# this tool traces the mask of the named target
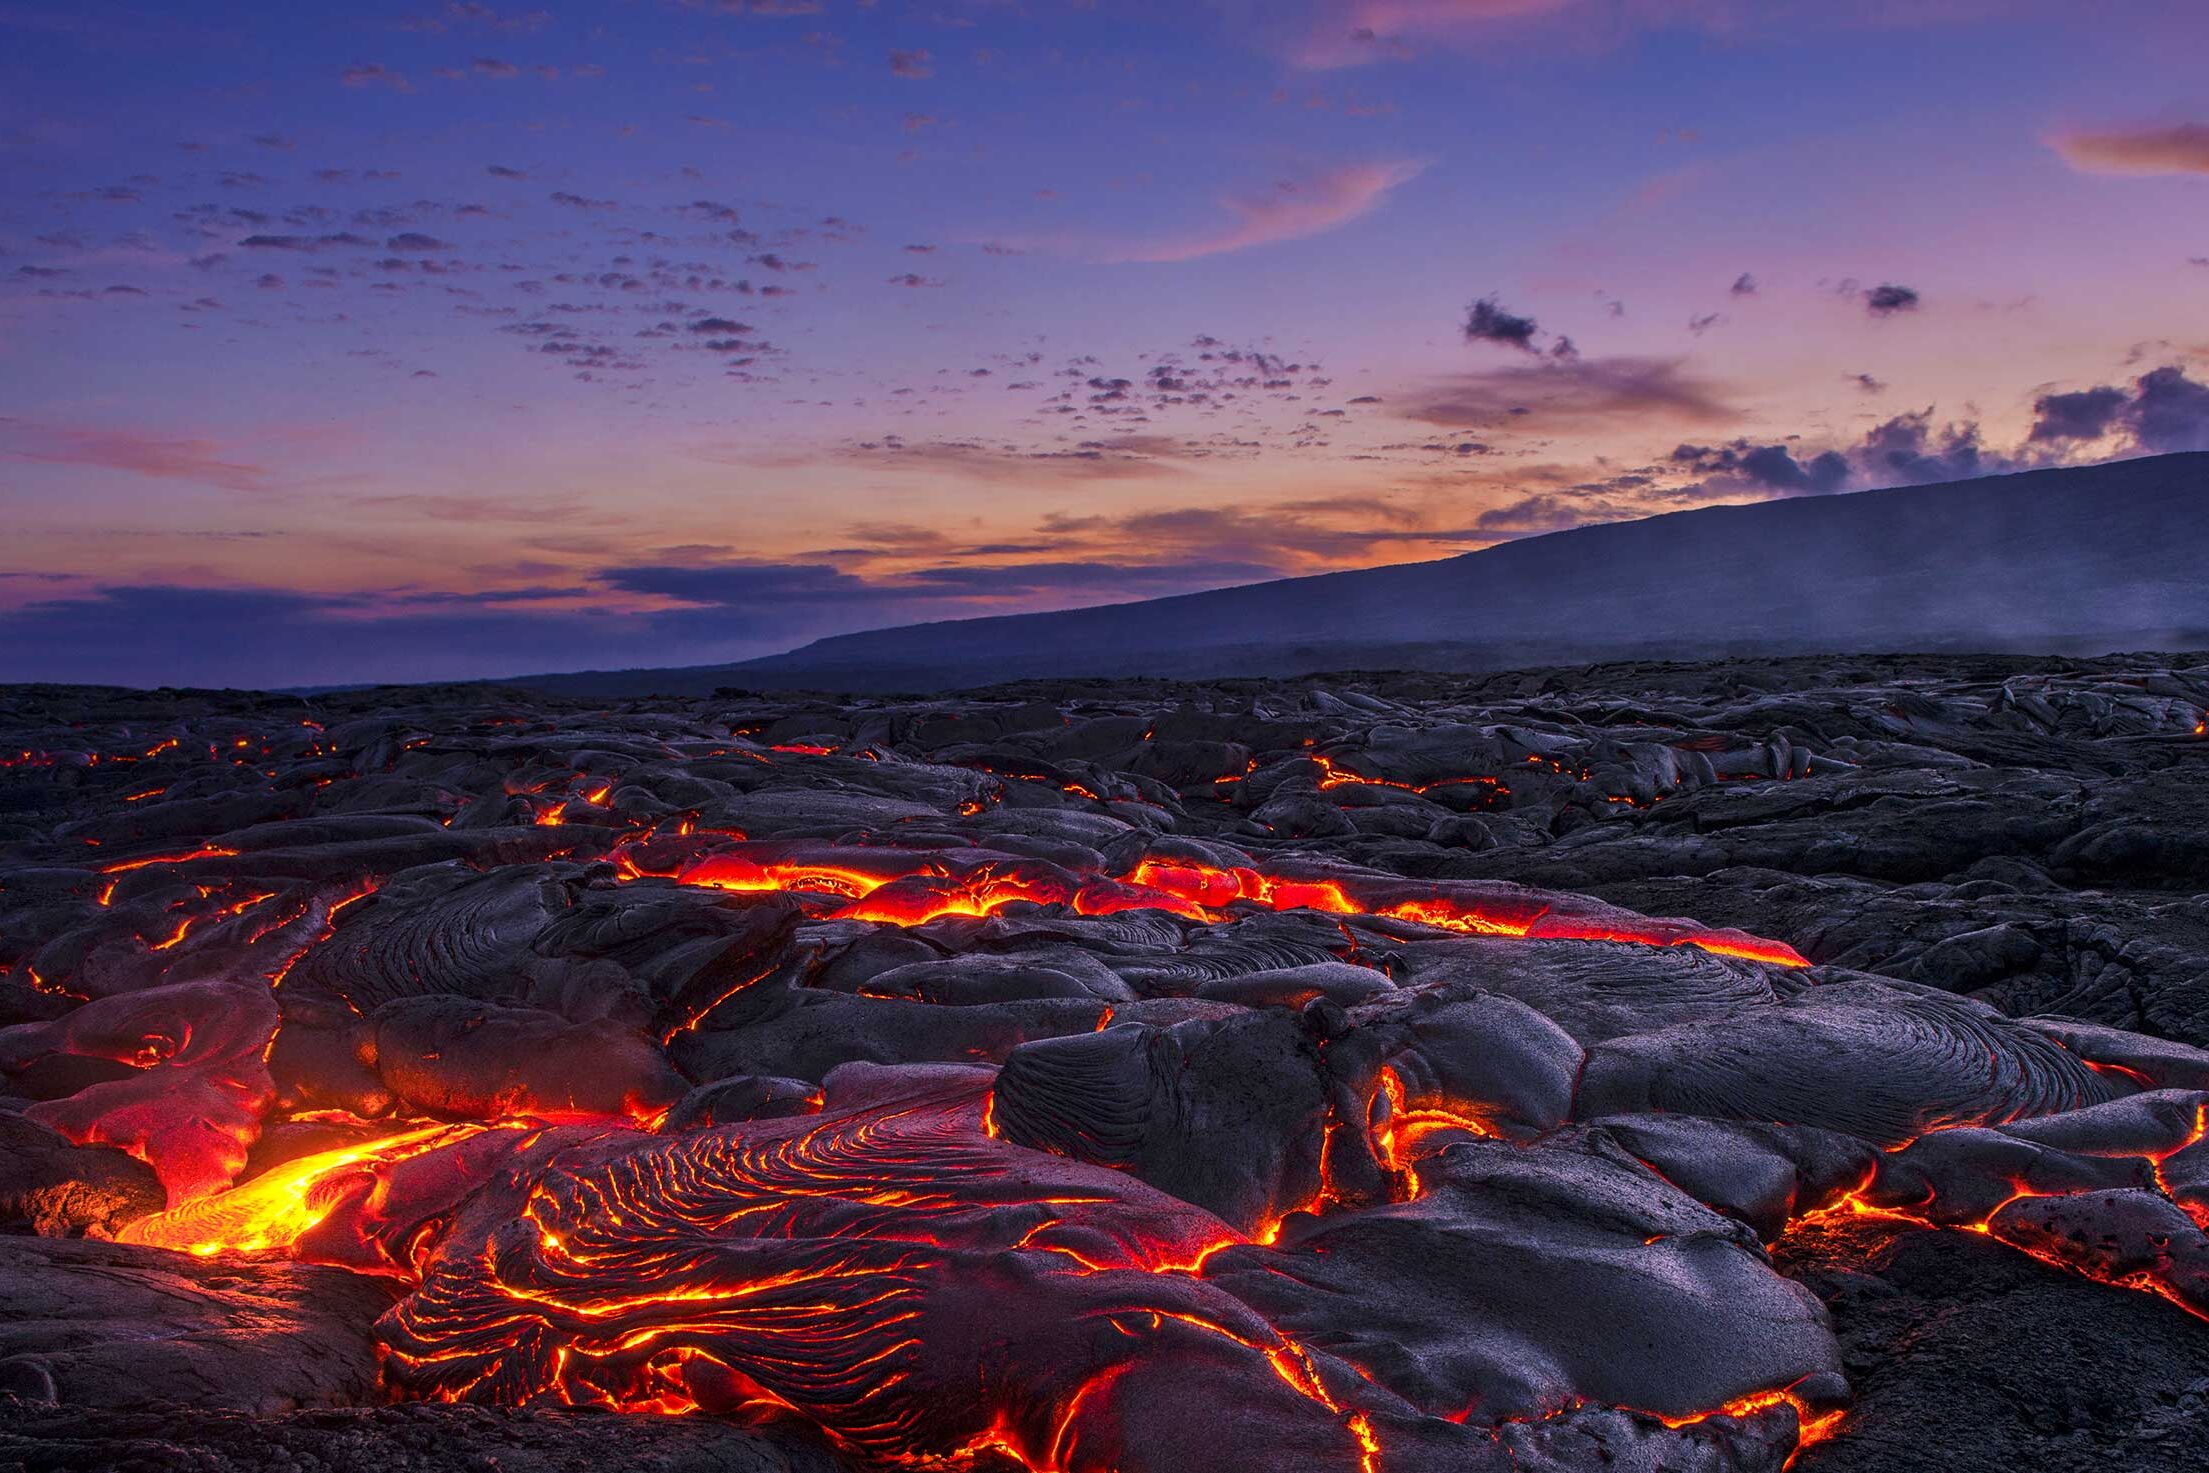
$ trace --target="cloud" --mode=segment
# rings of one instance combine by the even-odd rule
[[[2209,449],[2209,386],[2192,380],[2177,366],[2158,368],[2138,380],[2130,420],[2138,447],[2153,453]]]
[[[1539,327],[1532,317],[1519,315],[1501,307],[1496,296],[1491,294],[1477,300],[1468,307],[1461,333],[1467,342],[1495,344],[1535,353],[1534,339]]]
[[[237,243],[240,247],[256,249],[269,249],[312,253],[326,249],[347,247],[358,248],[374,247],[374,241],[350,232],[334,232],[316,236],[268,234],[258,233],[244,237]]]
[[[939,279],[926,277],[916,273],[907,272],[887,277],[887,284],[909,288],[930,288],[943,286],[944,282]]]
[[[404,232],[389,238],[386,242],[386,249],[396,252],[432,252],[452,249],[449,243],[420,232]]]
[[[894,76],[911,79],[925,79],[934,76],[932,55],[927,49],[909,50],[891,49],[888,54],[888,66]]]
[[[2086,172],[2109,174],[2209,174],[2209,123],[2183,123],[2107,131],[2075,131],[2053,137],[2049,143],[2073,168]]]
[[[376,63],[356,63],[345,68],[340,75],[341,84],[349,88],[362,88],[381,86],[403,93],[413,91],[411,84],[405,76]]]
[[[1667,459],[1674,465],[1702,475],[1728,478],[1733,486],[1779,496],[1830,494],[1843,488],[1854,474],[1846,456],[1830,449],[1803,461],[1790,446],[1778,444],[1754,445],[1746,440],[1738,440],[1718,447],[1679,445]]]
[[[1443,427],[1524,426],[1546,432],[1603,427],[1618,423],[1728,424],[1738,419],[1740,413],[1725,397],[1724,387],[1688,371],[1679,360],[1621,356],[1525,364],[1440,378],[1395,398],[1391,407],[1402,418]]]
[[[1039,521],[1038,531],[1060,549],[1085,551],[1100,559],[1203,571],[1216,584],[1368,564],[1378,557],[1432,555],[1496,541],[1498,537],[1450,520],[1461,514],[1461,487],[1446,494],[1420,499],[1365,495],[1149,508],[1121,514],[1051,514]]]
[[[2130,387],[2100,386],[2081,391],[2044,395],[2035,401],[2035,420],[2029,441],[2068,447],[2109,440],[2123,453],[2155,454],[2209,449],[2209,386],[2190,378],[2182,366],[2166,365],[2139,376]]]
[[[611,567],[598,571],[598,581],[626,592],[656,595],[695,604],[734,608],[766,607],[796,601],[847,601],[868,594],[867,582],[858,576],[825,564],[797,564],[752,560],[704,564],[661,563]]]
[[[2081,391],[2043,395],[2035,401],[2035,421],[2028,438],[2033,443],[2058,443],[2099,439],[2116,425],[2118,414],[2130,403],[2131,396],[2123,389],[2105,386]]]
[[[2169,365],[2144,373],[2131,384],[2043,394],[2034,401],[2034,422],[2022,445],[2008,451],[1988,447],[1980,424],[1968,419],[1936,423],[1934,408],[1899,414],[1871,428],[1858,441],[1810,453],[1795,443],[1758,445],[1742,438],[1720,446],[1681,445],[1665,458],[1668,466],[1703,478],[1673,491],[1691,502],[1731,498],[1827,494],[1834,491],[1937,483],[2119,456],[2209,450],[2209,385],[2191,379],[2181,366]]]
[[[1752,273],[1742,272],[1730,286],[1729,293],[1736,297],[1756,295],[1759,290],[1759,282]]]
[[[1109,259],[1143,262],[1183,261],[1321,234],[1352,222],[1379,207],[1393,190],[1419,175],[1426,165],[1412,162],[1350,164],[1299,178],[1283,178],[1261,193],[1228,197],[1221,202],[1231,219],[1223,227],[1182,241],[1133,250]]]
[[[230,490],[256,492],[269,489],[271,470],[236,456],[217,441],[201,437],[171,437],[126,430],[38,426],[0,419],[0,452],[18,459],[47,464],[88,466],[162,479],[193,481]]]
[[[1978,424],[1967,421],[1945,423],[1937,431],[1932,424],[1933,409],[1898,415],[1869,431],[1850,458],[1868,485],[1881,487],[1940,483],[2023,469],[2021,461],[1985,449]]]
[[[1862,291],[1862,296],[1868,313],[1875,317],[1886,317],[1897,313],[1917,310],[1921,303],[1920,294],[1912,288],[1893,284],[1882,284]]]

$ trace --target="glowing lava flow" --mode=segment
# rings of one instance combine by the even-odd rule
[[[427,1125],[360,1144],[309,1155],[284,1164],[230,1190],[130,1223],[118,1235],[119,1241],[169,1248],[198,1255],[287,1251],[338,1207],[348,1182],[374,1166],[397,1161],[469,1138],[488,1127],[466,1123]]]
[[[204,858],[235,857],[239,851],[226,847],[207,845],[187,852],[154,856],[102,866],[100,872],[106,874],[124,873],[154,866],[183,863]]]
[[[486,1188],[429,1260],[421,1286],[384,1321],[390,1377],[413,1395],[512,1404],[592,1404],[625,1409],[798,1412],[854,1451],[895,1464],[1001,1450],[1040,1470],[1167,1469],[1181,1450],[1148,1446],[1132,1429],[1230,1404],[1248,1410],[1273,1466],[1356,1466],[1350,1412],[1323,1383],[1338,1378],[1248,1308],[1189,1272],[1235,1236],[1219,1219],[1120,1173],[1002,1144],[982,1128],[990,1072],[956,1066],[886,1069],[854,1064],[832,1074],[822,1115],[745,1123],[684,1137],[607,1140],[539,1159],[523,1186]]]
[[[2162,1089],[2089,1109],[2128,1113],[2088,1155],[2045,1151],[2030,1155],[2030,1121],[2012,1133],[1968,1127],[1934,1132],[1880,1154],[1858,1185],[1798,1216],[1797,1221],[1812,1223],[1859,1217],[1983,1234],[2062,1270],[2118,1287],[2159,1296],[2198,1318],[2209,1320],[2209,1191],[2171,1178],[2171,1163],[2202,1150],[2209,1137],[2209,1095]]]
[[[134,1224],[124,1240],[204,1254],[269,1252],[397,1272],[416,1285],[379,1324],[389,1380],[410,1396],[503,1405],[593,1405],[622,1411],[801,1417],[874,1466],[956,1468],[992,1452],[1038,1473],[1169,1473],[1189,1467],[1191,1436],[1234,1407],[1238,1440],[1209,1461],[1225,1473],[1304,1467],[1376,1473],[1395,1467],[1503,1473],[1514,1464],[1498,1430],[1422,1416],[1363,1371],[1285,1333],[1206,1273],[1207,1259],[1246,1241],[1215,1216],[1114,1170],[1005,1144],[987,1133],[988,1069],[849,1065],[831,1075],[819,1115],[744,1122],[671,1139],[627,1128],[433,1125],[300,1159],[220,1196]],[[1840,1414],[1783,1388],[1684,1415],[1633,1414],[1675,1430],[1791,1410],[1796,1448],[1830,1434]],[[1415,1422],[1422,1430],[1399,1464],[1391,1446]]]
[[[1531,939],[1609,941],[1662,947],[1687,945],[1719,955],[1794,967],[1809,963],[1783,942],[1684,921],[1646,918],[1579,897],[1476,882],[1412,881],[1382,874],[1304,867],[1219,866],[1180,859],[1143,859],[1121,877],[1085,874],[1040,861],[978,851],[881,849],[763,841],[730,845],[661,872],[682,883],[742,892],[777,892],[834,896],[845,902],[828,913],[834,918],[916,926],[947,916],[985,917],[1018,903],[1063,904],[1079,915],[1101,916],[1152,907],[1208,924],[1222,919],[1238,903],[1276,911],[1310,909],[1343,916],[1372,916],[1472,934]],[[632,879],[650,873],[632,853],[616,857]]]
[[[1315,753],[1311,758],[1321,769],[1322,774],[1318,786],[1323,791],[1354,785],[1385,787],[1422,795],[1451,787],[1481,787],[1498,797],[1509,795],[1510,789],[1494,776],[1482,775],[1440,779],[1425,785],[1360,774],[1337,766],[1331,758]]]

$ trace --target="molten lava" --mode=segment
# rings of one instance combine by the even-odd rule
[[[1721,955],[1793,967],[1808,966],[1807,960],[1783,942],[1687,922],[1648,919],[1578,898],[1472,882],[1416,882],[1373,873],[1285,865],[1224,867],[1178,859],[1142,859],[1121,877],[1078,873],[1043,861],[957,850],[925,851],[760,841],[728,845],[668,869],[646,870],[635,850],[618,856],[628,876],[663,872],[682,883],[735,891],[827,895],[844,901],[826,913],[834,917],[914,927],[947,916],[986,917],[1015,904],[1060,904],[1084,916],[1106,916],[1139,909],[1160,909],[1206,924],[1221,921],[1238,905],[1274,911],[1309,909],[1344,916],[1374,916],[1470,934],[1531,939],[1605,941],[1664,947],[1686,945]]]

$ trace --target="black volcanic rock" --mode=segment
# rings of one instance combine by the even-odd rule
[[[390,1285],[336,1269],[290,1264],[259,1265],[242,1275],[236,1265],[106,1243],[0,1237],[0,1302],[8,1310],[0,1328],[0,1392],[32,1405],[46,1403],[111,1412],[168,1404],[262,1412],[361,1404],[374,1398],[380,1370],[369,1324],[391,1303]]]
[[[475,688],[276,697],[23,688],[0,701],[0,1209],[0,1468],[886,1468],[1417,1473],[2188,1465],[2201,1429],[2198,1318],[2209,1313],[2209,830],[2209,659],[1840,656],[1444,675],[1019,684],[948,697],[570,700]],[[2053,1391],[1993,1362],[2008,1344],[2064,1378]]]

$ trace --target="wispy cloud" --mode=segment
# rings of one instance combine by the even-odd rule
[[[2209,123],[2181,123],[2101,131],[2074,131],[2058,134],[2048,142],[2076,170],[2106,174],[2209,174]]]
[[[1181,240],[1113,253],[1108,259],[1150,262],[1183,261],[1322,234],[1359,219],[1384,203],[1391,191],[1419,175],[1426,165],[1416,162],[1381,162],[1346,165],[1305,176],[1281,178],[1263,192],[1227,196],[1221,203],[1229,218],[1224,226]]]
[[[1734,423],[1740,416],[1724,386],[1692,372],[1678,360],[1624,356],[1546,361],[1440,377],[1393,402],[1396,413],[1404,418],[1437,426],[1479,428],[1516,424],[1541,432],[1640,425],[1714,425]]]
[[[194,437],[168,437],[125,430],[40,426],[0,419],[0,454],[38,463],[100,467],[154,478],[194,481],[229,490],[254,492],[269,489],[271,472],[264,466],[239,458],[216,440]]]

